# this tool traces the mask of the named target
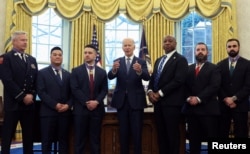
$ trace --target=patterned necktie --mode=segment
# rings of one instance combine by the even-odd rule
[[[231,77],[235,68],[236,62],[235,61],[231,61],[230,68],[229,67],[230,73]]]
[[[90,99],[94,99],[94,77],[93,72],[94,66],[88,66],[89,72],[89,78],[90,92]]]
[[[129,71],[131,63],[130,62],[130,58],[127,58],[126,69],[127,67],[127,74]]]
[[[154,90],[158,90],[158,84],[159,80],[163,67],[163,65],[167,57],[168,56],[164,56],[161,60],[158,66],[157,74],[156,75],[154,81]]]

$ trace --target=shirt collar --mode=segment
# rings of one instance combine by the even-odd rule
[[[239,58],[241,56],[237,55],[236,57],[230,57],[229,55],[229,61],[232,62],[236,62]]]
[[[170,57],[177,51],[175,50],[173,50],[173,51],[166,54],[164,55],[167,56],[169,58]]]
[[[61,66],[56,66],[52,64],[51,65],[51,66],[54,71],[57,70],[61,71],[62,67],[61,69]]]
[[[133,55],[129,57],[125,56],[125,60],[127,60],[127,58],[130,58],[130,61],[132,61],[134,57],[134,55]]]
[[[19,50],[15,48],[11,49],[16,52],[22,54],[20,53],[24,53],[24,51],[19,51]]]
[[[95,65],[90,65],[86,63],[85,62],[86,68],[90,70],[95,69]]]

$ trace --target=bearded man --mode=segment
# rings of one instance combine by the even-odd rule
[[[221,72],[222,82],[220,91],[219,95],[221,114],[219,125],[219,134],[221,138],[229,138],[229,132],[232,119],[234,123],[234,137],[239,138],[248,138],[248,128],[247,124],[248,118],[249,103],[250,85],[250,65],[249,60],[244,58],[239,55],[240,47],[240,43],[238,39],[232,38],[227,41],[226,46],[228,57],[219,62],[218,66]]]
[[[188,74],[186,82],[186,103],[185,103],[182,111],[186,115],[188,127],[188,135],[190,150],[190,154],[200,154],[201,148],[201,142],[206,141],[210,138],[216,137],[218,133],[218,118],[220,113],[218,97],[218,93],[220,86],[221,78],[218,67],[210,62],[207,61],[208,53],[208,48],[206,44],[201,42],[196,45],[195,49],[195,53],[196,63],[189,65]]]

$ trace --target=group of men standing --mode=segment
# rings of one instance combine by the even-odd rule
[[[9,154],[11,141],[19,120],[22,128],[23,146],[23,154],[33,154],[33,135],[35,99],[37,93],[41,101],[40,113],[42,148],[43,154],[50,153],[52,142],[56,139],[59,143],[59,154],[69,154],[69,131],[71,124],[71,116],[73,112],[74,154],[82,154],[86,147],[89,138],[89,142],[91,153],[99,154],[101,146],[101,126],[105,111],[103,101],[108,91],[108,79],[117,79],[112,99],[111,106],[116,108],[119,123],[120,139],[120,154],[129,154],[130,135],[133,137],[134,154],[142,154],[142,136],[144,108],[147,108],[146,97],[147,92],[149,100],[154,106],[154,113],[158,136],[159,154],[179,154],[180,139],[179,125],[184,114],[188,125],[188,131],[190,143],[190,154],[196,154],[200,153],[201,142],[210,138],[228,138],[231,120],[234,122],[234,136],[248,138],[248,128],[247,124],[249,105],[250,83],[250,62],[239,55],[240,44],[237,39],[228,39],[226,46],[229,57],[216,64],[206,61],[209,54],[207,44],[201,42],[196,45],[195,50],[196,63],[189,65],[185,57],[179,54],[176,49],[177,42],[173,36],[164,36],[163,43],[164,55],[156,60],[153,73],[149,74],[145,60],[139,58],[134,55],[135,43],[132,38],[125,38],[122,43],[122,48],[124,52],[124,56],[114,60],[112,68],[108,73],[94,63],[98,52],[93,45],[85,45],[84,50],[84,63],[77,67],[73,68],[71,73],[62,68],[63,52],[60,47],[52,47],[50,55],[51,65],[38,71],[36,59],[24,52],[27,46],[27,33],[18,31],[13,34],[12,39],[13,49],[5,54],[1,70],[1,76],[4,87],[4,120],[2,132],[1,150],[3,154]],[[146,94],[142,84],[142,79],[150,82]]]

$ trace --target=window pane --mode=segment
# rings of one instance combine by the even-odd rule
[[[129,20],[126,16],[121,14],[116,18],[110,22],[106,23],[105,26],[105,68],[107,72],[112,68],[113,62],[116,58],[124,56],[124,53],[122,49],[122,40],[127,37],[133,38],[135,40],[135,44],[136,48],[134,52],[135,56],[138,56],[139,52],[139,46],[140,40],[139,42],[140,34],[140,25]],[[113,80],[109,80],[109,89],[113,89],[115,85],[116,81],[115,79]]]
[[[38,16],[33,16],[32,19],[32,47],[33,51],[32,54],[35,58],[36,57],[39,68],[40,69],[50,64],[50,51],[52,47],[57,46],[61,47],[62,45],[62,19],[58,16],[55,13],[53,9],[47,9],[47,11],[42,14]]]
[[[203,42],[207,44],[209,51],[208,61],[211,61],[211,54],[212,50],[211,46],[212,40],[212,32],[211,21],[200,16],[197,13],[193,12],[190,14],[185,18],[181,22],[181,37],[182,53],[187,59],[189,63],[194,63],[195,61],[195,56],[194,51],[195,45],[199,42]]]

